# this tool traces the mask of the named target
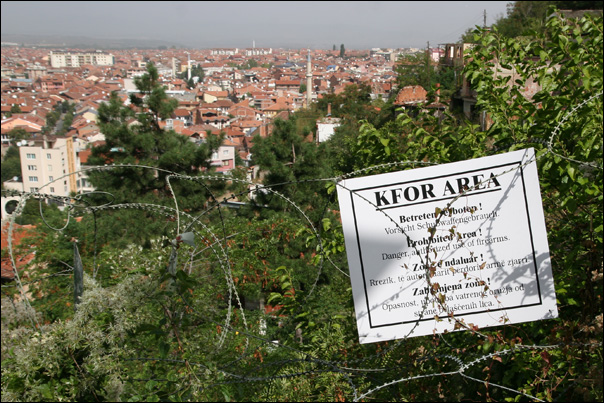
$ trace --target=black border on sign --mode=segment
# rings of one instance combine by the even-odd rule
[[[363,286],[370,329],[376,328],[422,322],[433,320],[433,317],[396,322],[377,325],[372,324],[371,312],[367,290],[367,283],[365,275],[362,252],[354,200],[354,193],[357,192],[418,182],[444,178],[482,171],[489,169],[499,168],[517,165],[521,167],[523,161],[521,161],[491,166],[486,166],[476,169],[449,174],[414,180],[355,189],[351,189],[349,193],[350,194],[353,217],[362,276],[363,280]],[[456,315],[461,318],[468,316],[505,310],[510,310],[542,305],[543,304],[533,237],[533,231],[531,225],[531,218],[524,177],[524,168],[519,168],[526,211],[529,235],[531,246],[535,276],[537,286],[539,301],[537,303],[494,309],[489,309]],[[377,211],[393,208],[406,207],[413,205],[436,202],[453,199],[459,195],[455,195],[450,197],[442,199],[426,201],[416,203],[392,206],[384,208],[376,208]],[[467,194],[463,197],[468,197],[494,191],[493,189],[488,191]],[[363,203],[367,203],[367,199],[363,199]]]

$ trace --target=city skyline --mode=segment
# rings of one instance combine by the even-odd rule
[[[491,25],[505,15],[507,1],[484,2],[462,1],[440,2],[263,2],[151,2],[142,7],[140,2],[38,2],[2,1],[2,36],[19,35],[90,37],[106,40],[122,39],[153,41],[166,45],[197,48],[242,48],[259,47],[329,49],[343,44],[346,49],[393,48],[420,48],[458,41],[463,33],[477,25]]]

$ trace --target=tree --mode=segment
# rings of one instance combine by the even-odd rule
[[[434,63],[427,52],[423,52],[418,54],[404,56],[399,59],[395,68],[397,75],[396,88],[400,90],[406,86],[414,86],[418,85],[428,91],[429,97],[434,95],[435,86],[439,83],[441,92],[440,97],[447,100],[457,89],[457,78],[460,72],[456,67],[439,64]]]
[[[393,124],[378,129],[367,123],[361,128],[358,143],[352,153],[360,165],[394,163],[402,157],[412,161],[451,162],[485,156],[504,151],[535,147],[538,157],[538,167],[560,316],[557,320],[528,323],[516,327],[489,332],[489,338],[500,339],[495,343],[502,347],[519,337],[525,345],[555,345],[563,339],[564,347],[551,355],[542,352],[542,357],[559,361],[547,370],[540,368],[543,362],[525,357],[504,361],[487,369],[490,382],[498,383],[510,378],[505,373],[512,375],[519,390],[527,391],[534,396],[558,400],[599,400],[602,395],[601,385],[593,384],[589,379],[599,379],[602,370],[601,347],[587,354],[572,349],[572,345],[590,345],[592,337],[601,337],[601,326],[588,327],[602,318],[603,206],[602,137],[603,129],[602,110],[603,72],[602,17],[586,15],[579,20],[563,19],[549,11],[543,32],[524,42],[502,35],[496,28],[491,31],[482,29],[474,31],[476,45],[469,53],[464,72],[476,94],[478,107],[490,117],[492,124],[486,132],[471,124],[458,125],[453,117],[437,118],[425,112],[416,117],[401,114]],[[579,384],[562,380],[567,372],[585,373]],[[538,86],[537,93],[528,95],[525,90],[529,84]],[[503,399],[499,391],[489,391],[490,399]],[[547,372],[547,377],[533,376],[539,371]],[[513,80],[505,73],[513,70],[516,74]],[[455,395],[455,386],[446,394]],[[575,329],[589,329],[585,334]],[[393,166],[380,169],[398,169]]]
[[[526,35],[531,36],[530,31],[543,31],[544,26],[547,15],[547,11],[550,6],[554,6],[560,10],[602,10],[602,2],[594,1],[516,1],[508,4],[506,16],[498,18],[494,25],[502,35],[509,37],[517,37]],[[475,43],[473,35],[474,28],[469,28],[461,37],[462,43]]]
[[[10,112],[11,114],[20,113],[22,112],[20,105],[17,104],[13,104],[10,109]]]
[[[546,15],[550,2],[544,1],[518,1],[508,4],[507,12],[507,16],[497,21],[495,25],[502,35],[509,37],[515,37],[525,35],[528,31],[533,30],[543,31],[543,25],[545,21]]]
[[[305,214],[283,199],[260,192],[258,210],[246,216],[239,210],[215,209],[216,219],[195,227],[195,244],[164,248],[162,238],[151,239],[145,249],[134,245],[117,248],[105,245],[97,259],[102,275],[86,278],[86,287],[77,311],[66,314],[67,303],[73,302],[69,276],[38,266],[27,282],[37,312],[25,311],[16,299],[2,298],[2,400],[53,401],[152,401],[175,400],[208,401],[335,401],[358,400],[393,401],[541,400],[554,401],[602,401],[602,222],[603,218],[602,17],[572,21],[552,16],[546,21],[545,32],[526,43],[504,37],[496,31],[479,30],[464,73],[476,93],[478,107],[491,116],[493,124],[486,130],[448,114],[441,118],[422,110],[415,116],[403,114],[379,125],[363,120],[354,144],[342,151],[353,155],[364,174],[414,166],[406,162],[443,163],[470,159],[528,147],[535,147],[559,311],[558,319],[359,345],[341,224],[328,188],[310,186],[333,176],[328,166],[330,147],[303,141],[312,129],[310,113],[293,114],[291,121],[278,120],[272,138],[259,138],[254,159],[265,168],[268,184],[290,198]],[[71,224],[66,229],[42,236],[45,243],[36,244],[36,254],[55,264],[69,261],[69,246],[62,239],[78,234]],[[266,296],[264,309],[245,309],[244,298]],[[174,249],[178,256],[175,274],[166,270]],[[534,82],[540,87],[529,98],[523,89]],[[511,80],[496,71],[510,68],[518,74]],[[3,283],[3,295],[12,296],[15,288]],[[365,100],[358,87],[349,96]],[[53,226],[65,220],[59,216],[51,218]],[[310,214],[314,228],[304,224]],[[344,107],[353,114],[353,104]]]
[[[205,76],[205,75],[204,71],[200,64],[196,64],[191,66],[191,79],[193,79],[193,77],[198,77],[198,82],[202,82]],[[188,69],[176,75],[178,76],[178,77],[184,80],[189,80],[188,77],[189,74]],[[192,88],[191,84],[189,87]]]
[[[16,127],[12,129],[7,133],[7,134],[11,142],[15,143],[21,140],[27,139],[31,138],[31,134],[21,127]]]
[[[326,196],[323,186],[319,183],[297,183],[293,186],[288,184],[300,181],[309,180],[329,175],[329,166],[320,162],[326,159],[324,146],[318,147],[313,141],[306,138],[312,136],[313,120],[298,128],[298,115],[293,115],[286,121],[278,119],[274,122],[274,129],[270,136],[265,138],[255,135],[252,150],[253,164],[259,165],[260,169],[265,172],[263,184],[298,202],[302,208],[315,210],[320,213],[321,203],[324,203]],[[282,199],[272,194],[259,194],[260,203],[269,202],[276,206],[290,210],[293,206],[287,206]]]
[[[1,170],[1,179],[2,183],[14,177],[21,177],[21,163],[19,149],[15,145],[11,145],[8,149],[2,161]]]
[[[602,2],[598,1],[551,1],[552,5],[561,10],[602,10],[603,6]]]
[[[195,65],[191,68],[191,76],[194,77],[198,77],[199,81],[199,82],[203,81],[205,74],[203,69],[201,65],[199,64]]]
[[[400,58],[397,62],[396,68],[397,76],[397,88],[401,89],[406,86],[413,85],[419,85],[428,91],[432,86],[435,75],[435,66],[432,62],[428,52],[422,52],[414,55],[407,55]]]
[[[49,134],[56,130],[59,125],[61,125],[61,132],[63,128],[63,118],[66,114],[71,115],[71,120],[73,117],[73,113],[75,109],[75,105],[70,103],[66,100],[54,104],[52,111],[47,114],[45,118],[46,119],[46,123],[42,130],[42,134]],[[57,133],[58,135],[63,134],[61,133]]]
[[[339,56],[340,58],[344,58],[345,56],[345,49],[344,44],[341,44],[340,47],[340,51]]]
[[[378,109],[371,100],[371,87],[365,84],[350,84],[339,94],[327,94],[322,97],[312,106],[323,116],[327,115],[328,106],[331,105],[331,116],[340,118],[340,125],[336,128],[335,132],[326,145],[330,153],[329,161],[336,172],[347,173],[352,171],[355,163],[353,154],[350,152],[352,145],[356,143],[360,128],[363,121],[367,121],[376,126],[380,127],[386,122],[392,119],[394,115],[394,109],[391,102],[381,105]]]
[[[193,77],[189,78],[191,79],[186,80],[187,86],[190,90],[191,89],[195,88],[195,82]]]
[[[93,148],[89,165],[122,164],[133,164],[157,168],[158,170],[139,168],[124,168],[108,171],[90,173],[90,179],[95,188],[112,192],[117,202],[130,200],[134,197],[148,198],[171,199],[171,193],[166,183],[166,178],[171,172],[186,175],[197,175],[204,170],[210,170],[210,159],[212,152],[220,146],[221,138],[209,134],[206,143],[199,145],[193,144],[187,137],[162,128],[161,122],[170,117],[177,105],[177,101],[167,96],[164,89],[158,81],[157,69],[150,63],[147,67],[147,74],[134,79],[138,92],[131,94],[130,99],[132,107],[124,105],[116,93],[112,94],[108,103],[101,105],[99,109],[99,127],[106,137],[106,144]],[[208,196],[207,189],[198,183],[189,181],[177,181],[172,184],[172,189],[183,198],[184,208],[200,208],[206,201]]]
[[[255,59],[251,58],[244,63],[240,66],[240,68],[246,70],[260,66],[259,65],[259,64]]]

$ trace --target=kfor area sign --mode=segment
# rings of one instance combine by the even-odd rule
[[[558,315],[534,150],[527,149],[489,157],[404,171],[343,180],[338,183],[338,194],[350,272],[360,343],[368,343],[466,329],[472,329],[553,318]]]

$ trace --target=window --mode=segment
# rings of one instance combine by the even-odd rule
[[[30,192],[37,192],[39,188],[35,187],[31,187],[30,190]]]
[[[54,178],[53,176],[49,176],[49,182],[51,182],[55,179]]]
[[[29,181],[32,182],[38,182],[38,177],[36,176],[29,176]]]
[[[223,150],[223,155],[229,155],[229,150],[227,149],[228,150]]]
[[[28,165],[28,170],[31,171],[35,171],[37,170],[37,166],[35,165]]]
[[[36,155],[33,153],[27,153],[26,156],[27,159],[36,159]]]
[[[52,158],[51,153],[47,153],[47,155],[46,153],[47,159],[51,159]]]
[[[52,193],[56,192],[55,191],[54,187],[50,187],[50,192]]]

